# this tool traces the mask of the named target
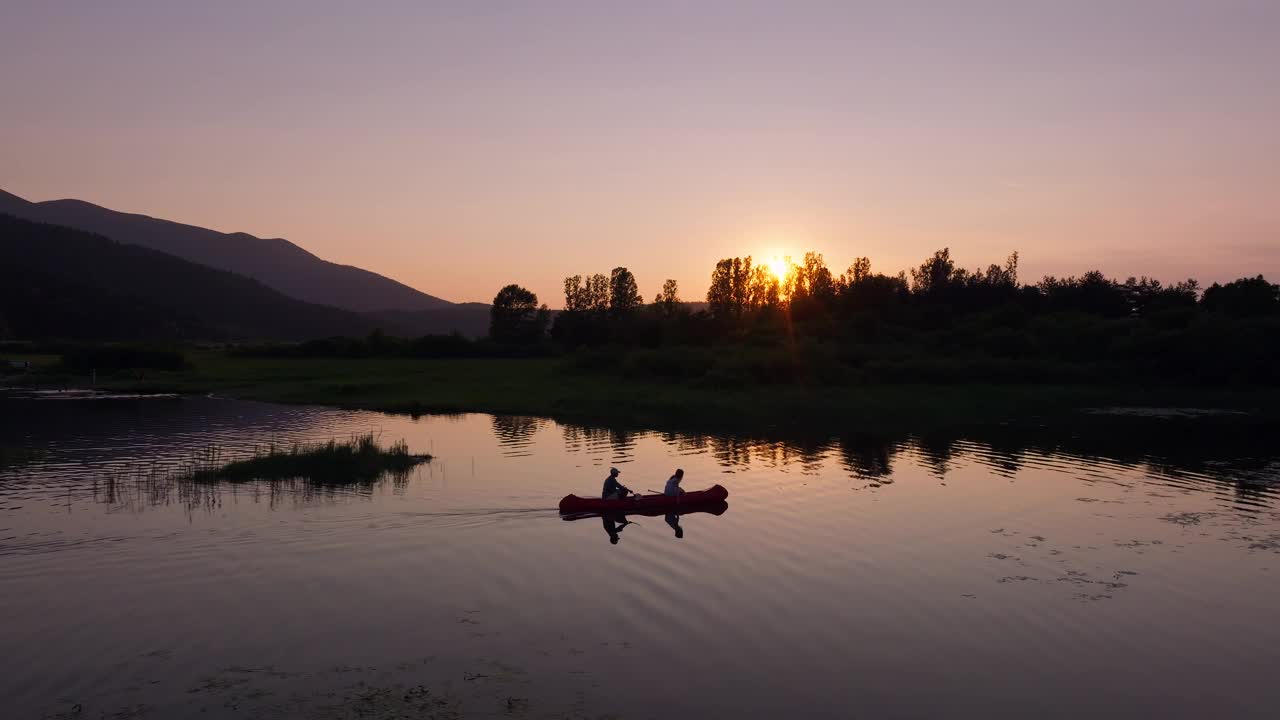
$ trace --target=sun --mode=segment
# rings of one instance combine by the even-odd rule
[[[774,256],[763,263],[770,273],[780,282],[785,280],[788,274],[791,265],[789,257],[784,257]]]

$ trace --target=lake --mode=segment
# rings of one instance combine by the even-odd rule
[[[43,448],[43,459],[0,472],[0,691],[6,718],[573,717],[961,717],[1274,717],[1280,696],[1273,674],[1280,665],[1280,448],[1265,431],[1185,417],[1133,418],[1134,411],[1099,414],[1068,427],[1001,427],[939,435],[866,436],[806,432],[781,424],[754,436],[630,430],[476,414],[413,417],[209,398],[85,397],[52,393],[0,398],[0,444]],[[338,489],[295,482],[192,487],[168,477],[196,457],[235,459],[266,445],[346,437],[370,431],[436,457],[407,476]],[[724,512],[632,518],[631,524],[561,519],[555,507],[562,496],[597,494],[610,466],[635,490],[657,489],[680,466],[688,490],[723,484],[730,492]]]

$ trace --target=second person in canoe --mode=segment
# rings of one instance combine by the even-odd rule
[[[664,495],[673,497],[681,495],[685,492],[680,486],[684,473],[683,469],[677,469],[673,475],[667,480],[664,490]]]

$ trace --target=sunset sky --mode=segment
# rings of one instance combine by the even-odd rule
[[[366,267],[452,301],[488,301],[505,282],[520,282],[556,308],[563,276],[630,266],[650,299],[667,276],[679,280],[686,300],[702,297],[715,259],[736,253],[770,257],[818,249],[837,272],[865,254],[877,270],[897,272],[945,245],[964,266],[985,265],[1020,250],[1024,280],[1101,268],[1111,274],[1221,280],[1261,272],[1280,280],[1280,1],[1219,0],[843,2],[328,2],[6,0],[0,10],[0,188],[36,201],[68,197],[222,230],[285,237],[327,259]]]

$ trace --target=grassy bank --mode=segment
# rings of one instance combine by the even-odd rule
[[[771,385],[740,389],[719,389],[672,381],[636,380],[572,370],[556,359],[267,358],[241,357],[211,351],[189,353],[190,369],[177,372],[154,372],[144,381],[120,378],[99,382],[101,388],[126,391],[210,392],[249,399],[419,413],[462,411],[542,415],[576,420],[633,425],[742,427],[756,429],[814,424],[848,431],[905,428],[914,430],[1072,415],[1081,408],[1112,406],[1199,407],[1245,411],[1251,419],[1277,420],[1280,391],[1254,388],[1140,387],[1129,385],[968,384],[890,384],[826,386]]]

